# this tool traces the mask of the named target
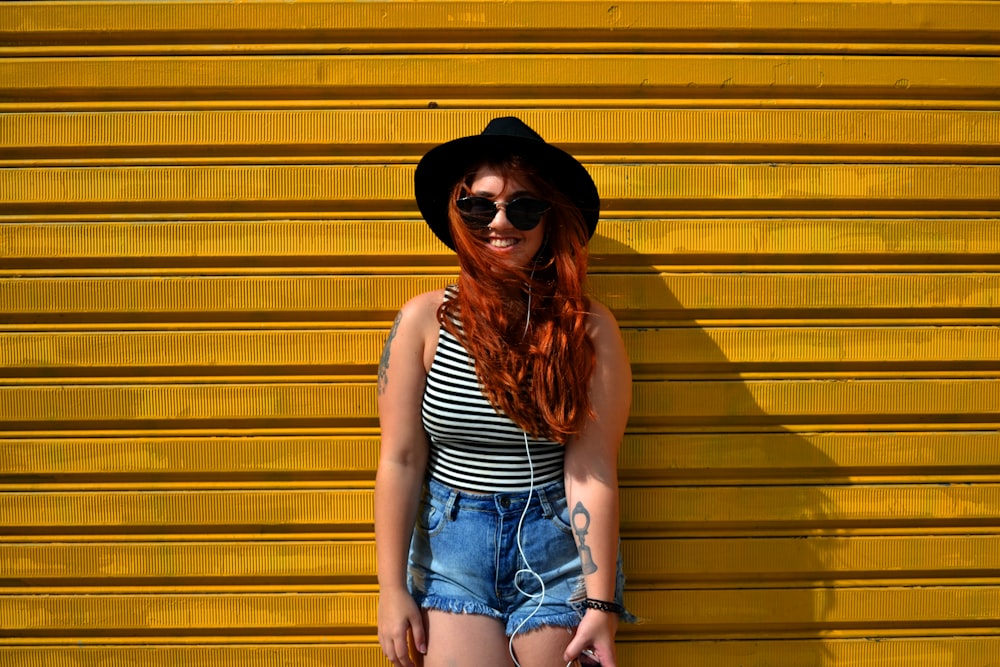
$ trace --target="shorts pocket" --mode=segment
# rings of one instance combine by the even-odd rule
[[[419,530],[423,532],[429,537],[433,537],[439,533],[444,529],[446,522],[444,507],[434,497],[428,498],[426,497],[421,500],[418,510],[417,525]]]
[[[572,536],[573,530],[570,520],[568,506],[568,502],[565,496],[550,501],[553,513],[550,522],[563,532]]]

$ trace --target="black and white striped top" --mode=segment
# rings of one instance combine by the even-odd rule
[[[527,453],[524,432],[508,417],[494,408],[482,392],[472,359],[458,340],[441,327],[437,349],[426,383],[422,404],[422,422],[430,440],[429,471],[432,478],[454,488],[487,493],[528,490],[532,483],[531,465],[535,487],[562,479],[564,448],[556,442],[528,437],[531,467]]]

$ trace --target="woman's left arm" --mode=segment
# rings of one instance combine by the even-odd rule
[[[596,418],[588,423],[584,430],[567,444],[565,456],[565,479],[570,517],[582,562],[587,598],[611,602],[615,601],[619,531],[619,513],[617,455],[628,417],[631,401],[631,370],[617,322],[609,309],[593,301],[588,328],[596,353],[596,362],[590,385],[590,399]],[[618,620],[617,613],[588,608],[564,656],[567,661],[577,658],[584,649],[592,649],[603,667],[616,667],[614,641]]]

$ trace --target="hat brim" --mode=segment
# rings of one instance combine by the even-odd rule
[[[455,184],[466,176],[471,167],[482,160],[497,156],[518,155],[537,167],[553,185],[569,198],[579,209],[587,226],[588,239],[593,235],[599,218],[600,202],[599,194],[591,176],[579,161],[568,153],[546,142],[514,136],[490,135],[474,135],[453,140],[432,149],[420,160],[414,175],[415,195],[420,212],[433,233],[450,249],[455,249],[449,226],[448,214],[449,200]]]

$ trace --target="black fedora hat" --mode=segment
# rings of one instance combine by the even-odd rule
[[[416,200],[422,215],[434,234],[451,249],[455,248],[449,229],[448,212],[449,201],[454,185],[465,176],[473,165],[481,160],[512,155],[520,156],[538,168],[550,182],[571,200],[580,210],[588,228],[588,238],[592,236],[599,218],[600,198],[591,176],[579,161],[566,152],[546,142],[532,129],[517,117],[502,117],[491,120],[481,134],[459,138],[437,146],[426,153],[416,168],[414,179]]]

